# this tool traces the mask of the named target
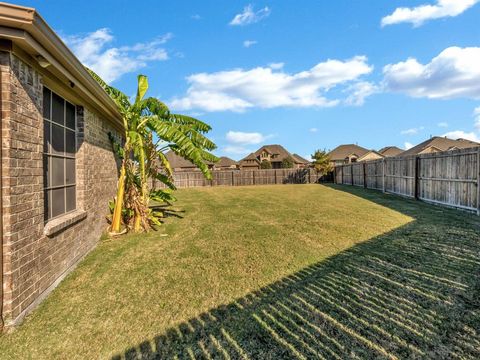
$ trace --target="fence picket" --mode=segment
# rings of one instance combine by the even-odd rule
[[[363,166],[363,181],[366,188],[380,190],[425,201],[474,211],[480,215],[480,147],[473,149],[464,149],[406,157],[388,158],[366,162]],[[354,173],[354,167],[361,164],[348,164],[335,167],[336,183],[348,185],[361,185],[360,171]],[[378,182],[380,176],[382,178],[381,189]],[[356,182],[355,177],[360,177]]]
[[[314,169],[264,169],[260,170],[220,170],[212,171],[212,180],[206,180],[200,171],[182,171],[174,173],[174,183],[177,188],[204,187],[205,186],[238,186],[253,185],[288,184],[301,184],[316,183],[320,181],[332,181],[331,176],[327,177],[322,177],[318,175]],[[164,188],[164,185],[156,183],[159,188]]]

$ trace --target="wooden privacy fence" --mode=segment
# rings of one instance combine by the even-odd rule
[[[212,180],[207,180],[200,171],[176,172],[174,175],[174,183],[177,188],[184,188],[210,186],[233,186],[256,185],[283,184],[306,184],[319,182],[320,178],[314,169],[268,169],[264,170],[230,170],[212,171]]]
[[[395,157],[343,165],[335,167],[335,183],[364,187],[409,197],[437,204],[445,205],[468,210],[476,211],[480,216],[480,147],[467,149],[457,150],[404,157]]]

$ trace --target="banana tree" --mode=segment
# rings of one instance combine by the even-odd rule
[[[163,212],[150,207],[152,201],[158,203],[168,203],[174,199],[170,192],[154,187],[156,181],[163,183],[169,190],[175,190],[171,166],[164,154],[166,150],[171,150],[196,165],[207,178],[212,178],[206,162],[215,162],[219,159],[209,152],[215,149],[216,145],[204,135],[212,129],[209,125],[195,118],[178,114],[172,114],[166,105],[156,98],[150,97],[144,98],[148,88],[148,78],[142,74],[138,76],[137,93],[133,104],[125,94],[105,83],[97,74],[89,70],[92,76],[115,102],[122,116],[125,130],[123,145],[111,137],[115,149],[121,160],[120,172],[117,187],[117,192],[114,204],[110,231],[115,234],[122,232],[122,221],[136,232],[149,230],[155,225],[160,225],[158,218]]]

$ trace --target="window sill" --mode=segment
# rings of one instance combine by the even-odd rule
[[[49,237],[84,219],[87,217],[87,212],[83,210],[76,210],[72,212],[58,218],[51,220],[47,222],[44,228],[44,235]]]

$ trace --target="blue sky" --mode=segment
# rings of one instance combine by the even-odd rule
[[[480,139],[480,7],[479,0],[347,0],[325,1],[312,0],[292,1],[127,1],[123,0],[83,2],[24,0],[18,4],[35,7],[46,20],[65,40],[81,60],[127,94],[134,94],[138,72],[149,76],[150,95],[159,97],[177,112],[191,114],[213,125],[211,136],[219,147],[216,153],[238,159],[266,143],[280,143],[293,152],[306,156],[318,148],[331,149],[342,143],[355,143],[373,149],[394,145],[404,148],[417,143],[432,135],[447,135]]]

